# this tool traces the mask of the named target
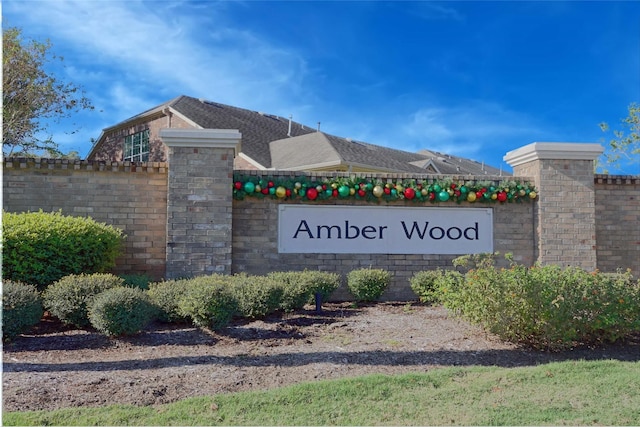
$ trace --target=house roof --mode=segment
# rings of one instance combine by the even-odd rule
[[[304,170],[337,168],[346,169],[354,168],[388,172],[451,174],[496,175],[500,172],[495,168],[467,159],[427,150],[423,150],[417,153],[394,149],[331,135],[289,119],[274,115],[245,109],[182,95],[104,130],[100,138],[89,154],[89,157],[97,150],[106,132],[131,123],[140,121],[155,115],[165,113],[168,109],[198,127],[206,129],[238,129],[242,135],[242,154],[263,169]]]

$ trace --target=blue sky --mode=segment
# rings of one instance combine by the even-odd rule
[[[21,28],[27,38],[51,40],[54,54],[64,57],[64,68],[52,70],[59,76],[83,87],[97,109],[50,128],[63,151],[74,150],[85,156],[102,129],[182,94],[287,117],[315,128],[320,121],[323,132],[410,151],[426,148],[466,157],[510,170],[502,159],[506,152],[533,142],[592,142],[606,145],[609,137],[598,128],[602,120],[619,129],[631,102],[640,102],[640,2],[457,2],[388,2],[230,1],[4,0],[2,4],[3,26]],[[620,172],[640,174],[640,165]],[[76,122],[81,130],[70,136]]]

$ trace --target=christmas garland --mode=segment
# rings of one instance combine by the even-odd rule
[[[421,179],[390,179],[345,177],[328,178],[321,180],[312,180],[305,176],[291,177],[266,177],[242,174],[234,174],[233,195],[235,199],[242,200],[246,197],[251,197],[281,199],[299,199],[307,201],[338,199],[352,199],[373,202],[406,200],[416,202],[429,202],[434,203],[452,201],[458,203],[467,202],[471,203],[480,202],[518,202],[537,199],[537,192],[533,184],[516,181],[486,181],[442,179],[435,180]]]

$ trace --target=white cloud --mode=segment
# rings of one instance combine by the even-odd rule
[[[507,109],[497,104],[484,101],[469,101],[463,105],[447,106],[427,106],[410,114],[405,125],[400,127],[402,133],[406,138],[407,144],[418,150],[423,148],[470,157],[481,150],[489,148],[499,148],[504,147],[505,142],[516,146],[526,144],[531,136],[540,133],[538,127],[525,115]]]
[[[229,24],[219,9],[229,7],[223,3],[207,2],[204,11],[199,3],[171,2],[50,0],[24,2],[12,0],[2,6],[14,19],[4,25],[21,27],[27,37],[39,40],[51,39],[53,53],[64,58],[66,78],[75,84],[83,87],[98,110],[104,110],[98,123],[87,124],[86,129],[109,126],[181,94],[205,98],[242,107],[273,112],[297,110],[292,105],[302,98],[307,102],[312,95],[301,96],[301,86],[307,72],[305,61],[294,51],[271,45],[252,32]],[[70,139],[60,134],[61,146],[71,144]],[[99,133],[81,138],[97,138]]]

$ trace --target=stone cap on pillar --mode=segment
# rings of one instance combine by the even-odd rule
[[[240,152],[241,134],[239,130],[231,129],[186,129],[164,128],[159,130],[159,135],[162,140],[167,146],[172,147],[217,148],[234,148],[236,156]]]
[[[526,163],[537,160],[595,160],[604,152],[604,148],[600,144],[590,143],[562,143],[540,142],[535,142],[509,152],[502,159],[513,167]]]

